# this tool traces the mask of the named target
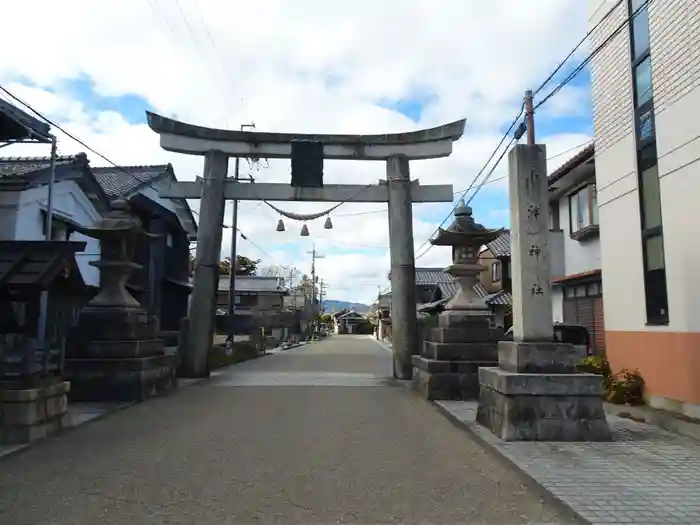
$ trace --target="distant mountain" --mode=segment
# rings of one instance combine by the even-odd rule
[[[325,312],[330,313],[342,309],[354,310],[359,313],[365,313],[369,310],[369,306],[365,304],[329,299],[323,299],[323,305]]]

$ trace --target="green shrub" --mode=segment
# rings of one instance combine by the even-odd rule
[[[245,361],[259,357],[260,353],[254,346],[247,342],[235,343],[231,356],[226,354],[225,346],[215,345],[211,347],[209,354],[209,361],[210,369],[213,370],[236,363]]]
[[[612,377],[608,390],[606,400],[615,404],[640,405],[645,403],[643,397],[644,389],[644,381],[639,371],[624,369]]]
[[[644,394],[644,381],[640,373],[636,370],[632,371],[624,369],[617,373],[613,373],[610,365],[605,355],[587,356],[578,366],[578,370],[582,372],[597,374],[603,376],[603,381],[604,391],[603,398],[610,403],[617,404],[639,405],[644,403],[643,392]]]

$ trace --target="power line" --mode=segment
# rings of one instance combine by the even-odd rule
[[[535,111],[544,104],[575,78],[588,64],[628,26],[632,19],[636,16],[637,12],[628,15],[622,23],[618,25],[613,32],[609,35],[563,80],[547,95],[534,106]],[[651,4],[653,0],[646,0],[639,8],[647,7]]]
[[[551,73],[543,83],[533,92],[533,96],[537,95],[552,79],[564,66],[566,63],[588,39],[623,2],[625,0],[618,0],[618,2],[595,24],[569,53]],[[596,11],[596,13],[605,2],[605,0],[603,1]]]
[[[26,107],[40,118],[63,133],[68,137],[76,142],[92,153],[98,156],[125,174],[131,177],[138,182],[145,185],[157,192],[160,191],[152,185],[149,181],[145,181],[141,179],[133,173],[119,165],[87,144],[79,138],[66,130],[51,119],[47,117],[30,105],[9,91],[4,86],[0,85],[0,91]],[[275,260],[272,256],[246,236],[239,229],[238,231],[244,240],[246,240],[273,261]],[[199,216],[199,212],[191,209],[193,214]]]
[[[44,115],[29,104],[13,94],[3,86],[0,83],[0,90],[17,102],[23,105],[31,111],[41,119],[60,131],[68,137],[79,144],[92,153],[101,158],[122,172],[131,177],[141,184],[146,185],[155,191],[160,191],[148,181],[143,180],[123,167],[117,164],[85,143],[84,141],[67,131],[51,119]]]
[[[489,157],[484,165],[474,178],[468,188],[463,192],[462,197],[470,190],[479,178],[498,151],[518,122],[524,111],[524,104],[523,102],[518,113],[512,122],[496,147]],[[451,211],[447,215],[436,229],[416,251],[419,251],[428,244],[432,236],[436,234],[454,212],[456,205],[454,205]],[[426,254],[427,251],[418,257],[419,258]]]
[[[563,151],[551,156],[546,159],[548,161],[552,160],[566,154],[570,152],[584,147],[592,143],[594,140],[590,139],[585,142],[569,148]],[[494,183],[508,178],[508,174],[494,179],[490,179],[482,184],[486,185]],[[455,195],[465,192],[467,190],[460,190],[456,192],[453,194]]]
[[[625,21],[621,24],[599,45],[561,82],[533,108],[533,111],[539,108],[555,95],[578,75],[595,56],[599,53],[628,25],[636,13],[633,13],[627,17]],[[591,31],[589,31],[582,41],[585,41],[592,32],[596,30],[615,8],[621,4],[623,0],[618,0],[618,3],[603,18],[600,22],[595,25]],[[428,244],[430,239],[449,218],[454,211],[454,206],[452,211],[442,222],[435,232],[417,249],[419,251]],[[538,91],[542,89],[556,73],[564,66],[562,62],[538,89]],[[567,57],[564,62],[575,53],[582,43],[581,41]],[[478,175],[463,194],[462,197],[473,187],[475,181],[480,176]],[[419,255],[416,259],[424,256],[432,248],[431,244],[426,251]],[[508,135],[508,132],[501,141],[494,153],[495,153]],[[640,8],[644,6],[648,6],[652,0],[647,0]],[[522,108],[521,111],[517,118],[522,114]],[[494,167],[498,165],[498,161]],[[499,161],[503,156],[502,154]]]

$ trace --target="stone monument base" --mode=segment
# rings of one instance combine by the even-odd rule
[[[61,381],[45,387],[25,389],[5,388],[0,383],[0,443],[8,445],[26,444],[57,433],[63,429],[67,412],[67,394],[71,387],[70,383],[66,381]]]
[[[142,401],[152,397],[165,394],[177,387],[176,369],[178,356],[161,354],[142,358],[82,358],[66,359],[64,374],[73,383],[69,398],[75,401],[98,401],[103,402]]]
[[[470,400],[477,399],[479,390],[479,381],[478,370],[480,366],[490,366],[494,362],[458,361],[438,361],[419,356],[412,356],[413,368],[412,387],[420,396],[427,400]]]
[[[413,373],[412,388],[426,400],[473,400],[478,398],[479,388],[479,380],[478,371],[480,367],[497,366],[497,343],[499,336],[503,335],[502,331],[490,327],[488,315],[469,315],[469,313],[447,311],[439,315],[439,326],[430,330],[421,350],[421,356],[412,356]]]
[[[508,341],[499,343],[499,368],[481,368],[479,372],[480,390],[477,414],[477,421],[488,428],[500,438],[507,441],[611,441],[611,433],[606,420],[601,396],[603,392],[602,376],[576,372],[576,365],[585,355],[585,348],[559,343],[521,343]]]

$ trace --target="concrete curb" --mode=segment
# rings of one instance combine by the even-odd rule
[[[507,457],[502,454],[475,432],[471,428],[470,424],[462,420],[446,408],[435,402],[429,402],[449,421],[457,428],[468,433],[480,447],[497,461],[516,473],[525,486],[531,489],[540,496],[542,501],[549,504],[562,514],[563,518],[572,523],[583,525],[591,525],[591,522],[584,518],[565,502],[544,487],[536,480]]]
[[[392,344],[388,344],[383,341],[381,341],[370,335],[367,335],[366,337],[380,346],[386,350],[393,353],[393,349],[391,345]]]
[[[625,418],[647,423],[681,436],[700,441],[700,423],[690,420],[685,420],[680,416],[673,414],[668,414],[663,411],[645,406],[637,406],[615,405],[608,403],[604,403],[604,407],[606,414]]]

